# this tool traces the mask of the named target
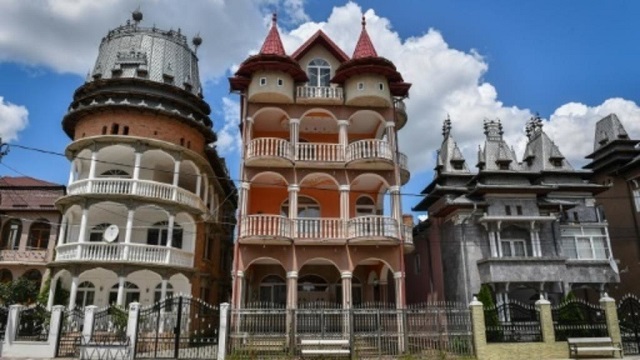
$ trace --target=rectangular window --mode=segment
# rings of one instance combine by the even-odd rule
[[[512,215],[511,211],[511,207],[507,205],[506,207],[505,205],[505,214],[508,216]]]
[[[263,77],[259,79],[259,85],[262,86],[268,85],[267,84],[267,78],[265,77]]]
[[[561,236],[564,255],[572,259],[589,260],[606,260],[610,257],[609,250],[609,244],[608,235],[605,227],[601,226],[563,226],[561,229]]]
[[[282,87],[284,82],[283,83],[283,79],[279,78],[277,80],[277,86]]]
[[[516,211],[517,215],[521,215],[523,214],[522,210],[522,206],[518,205],[516,207]]]
[[[502,257],[527,257],[526,245],[525,240],[521,239],[501,239],[502,251]]]

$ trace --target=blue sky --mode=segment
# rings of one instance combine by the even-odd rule
[[[581,167],[592,146],[594,121],[613,111],[618,114],[632,137],[640,138],[640,109],[637,105],[640,86],[640,26],[637,21],[640,2],[607,0],[582,1],[574,0],[557,1],[401,0],[336,1],[318,0],[201,0],[185,3],[166,0],[144,1],[109,0],[97,2],[90,0],[0,0],[0,135],[11,144],[31,147],[62,153],[70,140],[63,132],[60,124],[75,89],[83,83],[84,75],[93,65],[101,37],[111,28],[123,23],[139,3],[144,14],[144,25],[180,28],[190,36],[200,32],[205,40],[199,52],[205,97],[213,109],[212,118],[220,138],[219,149],[228,160],[233,177],[238,178],[237,98],[229,93],[226,79],[231,69],[259,47],[266,34],[271,10],[278,10],[280,28],[286,50],[291,52],[319,27],[325,31],[350,55],[360,29],[359,19],[363,12],[367,17],[369,32],[379,54],[394,61],[406,80],[414,84],[408,100],[409,124],[400,133],[401,148],[410,158],[412,179],[402,192],[417,193],[432,179],[433,157],[440,143],[440,127],[445,114],[451,114],[454,134],[471,168],[476,164],[475,149],[483,142],[482,123],[483,118],[500,118],[505,126],[505,136],[521,157],[524,123],[535,111],[548,120],[545,129],[575,167]],[[58,183],[66,183],[70,163],[63,157],[13,147],[0,166],[0,175],[16,176],[23,174]],[[406,212],[418,201],[419,197],[407,196],[402,203]]]

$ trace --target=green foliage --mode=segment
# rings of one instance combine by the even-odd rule
[[[6,306],[17,304],[32,304],[38,299],[38,284],[23,277],[22,277],[10,282],[0,283],[0,302]]]
[[[496,306],[493,300],[493,296],[491,290],[488,285],[485,284],[481,286],[480,291],[477,296],[478,301],[480,301],[485,309],[492,309]],[[485,312],[485,326],[495,326],[499,325],[498,315],[496,311]]]

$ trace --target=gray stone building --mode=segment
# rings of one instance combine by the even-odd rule
[[[608,187],[588,181],[591,171],[573,169],[558,148],[542,129],[543,123],[538,117],[527,122],[526,131],[528,140],[522,161],[518,162],[515,152],[503,138],[502,126],[499,120],[484,120],[485,143],[478,151],[478,171],[473,174],[451,135],[451,121],[446,119],[443,128],[444,139],[438,154],[434,180],[424,189],[425,198],[415,207],[414,211],[428,211],[430,223],[420,231],[427,231],[430,242],[438,244],[439,252],[431,252],[432,277],[442,277],[433,282],[441,285],[434,290],[447,300],[469,302],[483,284],[489,285],[498,301],[513,299],[527,303],[535,301],[542,294],[555,302],[571,290],[579,297],[597,299],[598,292],[605,291],[610,284],[619,282],[619,277],[612,260],[607,224],[600,216],[594,196]]]

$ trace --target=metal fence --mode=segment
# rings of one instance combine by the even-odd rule
[[[517,342],[538,342],[542,341],[542,337],[539,314],[535,306],[519,303],[515,301],[509,301],[484,309],[486,339],[488,343]]]
[[[470,311],[465,304],[447,303],[431,303],[411,306],[405,309],[397,309],[387,304],[376,307],[367,304],[351,309],[343,309],[335,304],[305,304],[297,309],[269,308],[247,308],[231,310],[229,344],[230,356],[234,358],[280,358],[284,356],[301,356],[302,340],[334,340],[347,342],[352,356],[359,359],[372,358],[386,358],[408,354],[420,356],[436,356],[442,358],[461,356],[472,356],[474,352],[472,343]]]
[[[126,334],[126,329],[128,318],[128,312],[124,308],[114,305],[110,305],[110,306],[97,311],[96,311],[94,319],[94,330],[89,343],[106,343],[110,344],[119,343],[124,343],[128,341]]]
[[[18,341],[47,341],[49,333],[50,312],[42,305],[36,305],[32,307],[22,309],[19,314],[18,325],[15,340]]]
[[[5,335],[7,324],[9,309],[6,307],[0,307],[0,341],[3,341]]]
[[[82,330],[84,322],[84,309],[74,308],[74,309],[65,311],[62,316],[56,356],[59,357],[71,357],[76,358],[80,357],[79,347],[82,339]]]
[[[640,354],[640,299],[634,295],[628,294],[621,298],[617,310],[618,316],[623,349],[625,355],[635,355]]]
[[[590,304],[580,300],[573,299],[552,307],[552,316],[554,320],[555,341],[564,341],[572,337],[606,337],[608,334],[604,310],[598,305]]]

